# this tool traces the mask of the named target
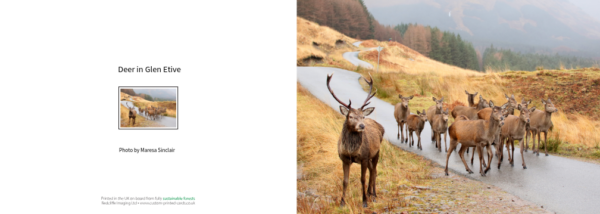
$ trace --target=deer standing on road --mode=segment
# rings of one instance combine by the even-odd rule
[[[440,153],[441,151],[441,135],[444,134],[445,149],[446,153],[448,148],[446,139],[448,124],[448,118],[449,114],[448,109],[447,109],[440,114],[437,114],[433,116],[431,121],[430,122],[432,125],[432,131],[435,138],[436,144],[436,149],[437,147]]]
[[[526,127],[530,122],[530,112],[535,111],[535,107],[528,109],[524,105],[518,104],[517,108],[520,112],[519,117],[512,115],[508,115],[505,120],[505,124],[501,128],[500,139],[497,151],[499,155],[498,168],[499,170],[503,159],[503,154],[502,149],[506,139],[507,140],[506,145],[508,156],[508,160],[512,167],[514,165],[514,140],[519,140],[521,149],[522,163],[523,168],[526,169],[527,168],[524,160],[523,151],[524,144],[523,140],[526,133]],[[512,155],[511,153],[511,149],[512,147]]]
[[[450,137],[450,147],[447,153],[446,167],[445,171],[448,176],[448,161],[453,151],[460,142],[461,148],[458,152],[464,164],[466,169],[470,174],[473,173],[468,166],[464,158],[464,151],[469,147],[475,147],[479,155],[480,165],[480,172],[481,176],[484,176],[490,168],[490,164],[483,171],[483,150],[482,148],[487,146],[488,158],[488,164],[491,163],[493,157],[490,145],[494,138],[498,130],[504,124],[504,118],[502,114],[503,111],[506,107],[507,103],[500,107],[494,106],[493,101],[490,101],[488,106],[492,107],[492,114],[488,120],[457,120],[450,126],[448,130]]]
[[[423,108],[423,112],[419,112],[417,109],[417,115],[409,115],[407,121],[408,131],[408,135],[410,139],[409,141],[409,145],[411,148],[414,144],[414,140],[413,133],[414,131],[417,135],[418,139],[417,148],[421,150],[422,150],[421,141],[421,133],[424,127],[424,124],[427,120],[427,116],[424,109]]]
[[[547,147],[547,133],[549,129],[553,126],[551,119],[552,113],[558,112],[558,110],[551,101],[550,99],[544,100],[542,98],[542,103],[545,107],[544,111],[536,110],[530,113],[530,119],[529,130],[533,137],[532,147],[532,151],[539,157],[539,148],[541,135],[542,131],[544,133],[544,137],[545,155],[548,156]],[[537,148],[536,146],[535,140],[536,134],[538,138]],[[528,139],[529,131],[526,138]]]
[[[127,102],[127,107],[129,110],[129,121],[127,122],[131,123],[132,118],[133,120],[133,126],[135,126],[136,112],[135,107],[129,107],[128,103]]]
[[[338,141],[338,153],[343,165],[344,180],[343,181],[343,192],[340,205],[345,206],[345,195],[348,184],[351,163],[357,163],[361,165],[361,182],[363,201],[363,207],[367,207],[367,195],[377,198],[376,187],[377,165],[379,158],[379,152],[381,143],[383,138],[384,130],[383,126],[378,123],[374,120],[364,117],[369,115],[374,111],[374,107],[364,108],[370,103],[369,101],[376,93],[371,94],[373,87],[373,80],[369,81],[363,77],[370,87],[369,93],[363,105],[357,109],[351,108],[351,101],[347,104],[338,99],[330,87],[330,82],[333,74],[327,76],[327,86],[330,92],[337,102],[341,104],[340,111],[346,118],[343,127],[341,135]],[[365,185],[367,168],[370,173],[368,186],[367,190]]]
[[[434,97],[432,97],[433,100],[436,104],[432,106],[430,106],[427,110],[427,118],[429,122],[431,129],[432,130],[433,130],[433,126],[432,121],[434,115],[437,114],[441,114],[442,112],[443,102],[444,98],[442,96],[439,100]],[[433,132],[431,132],[431,139],[432,143],[435,143],[435,138]]]
[[[404,135],[405,125],[407,122],[407,118],[409,114],[410,116],[410,111],[408,105],[409,101],[415,96],[405,97],[401,96],[403,95],[399,95],[401,102],[396,104],[395,106],[394,115],[396,120],[398,124],[398,139],[399,137],[401,143],[404,142],[408,142],[408,135],[405,139]],[[406,126],[407,131],[407,135],[408,134],[408,126]],[[402,136],[400,135],[402,132]]]

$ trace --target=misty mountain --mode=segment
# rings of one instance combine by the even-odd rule
[[[132,89],[134,90],[136,94],[146,94],[151,96],[155,98],[159,98],[165,100],[176,101],[177,93],[176,89]]]
[[[544,50],[545,54],[556,52],[582,56],[600,56],[600,22],[587,15],[579,8],[564,0],[547,0],[543,1],[527,0],[514,1],[510,0],[487,1],[461,0],[457,1],[443,0],[428,0],[424,1],[404,0],[398,0],[384,3],[380,0],[366,3],[374,17],[382,24],[389,25],[396,25],[402,23],[416,23],[433,26],[460,34],[464,39],[470,41],[479,48],[488,47],[493,43],[495,47],[503,47],[526,52],[534,52]]]

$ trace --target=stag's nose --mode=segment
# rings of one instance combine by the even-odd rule
[[[364,124],[360,124],[359,126],[362,130],[363,129],[365,128]]]

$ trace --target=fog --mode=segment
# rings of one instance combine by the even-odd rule
[[[146,94],[151,96],[154,98],[159,98],[165,100],[176,101],[177,95],[177,90],[175,89],[139,89],[135,88],[133,89],[136,94]]]
[[[415,23],[427,25],[460,34],[462,38],[473,43],[477,50],[482,50],[492,44],[496,47],[506,48],[527,53],[556,54],[600,58],[600,13],[595,13],[600,7],[600,1],[572,0],[522,0],[474,1],[426,0],[365,0],[366,7],[381,24],[394,26],[401,23]]]

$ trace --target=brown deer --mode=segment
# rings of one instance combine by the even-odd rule
[[[521,149],[522,165],[525,170],[527,168],[524,160],[523,151],[524,144],[523,140],[525,136],[526,132],[526,125],[530,123],[530,112],[535,111],[535,107],[528,109],[523,104],[518,104],[517,108],[520,112],[519,117],[512,115],[508,115],[505,120],[505,124],[501,128],[500,139],[497,151],[499,155],[498,169],[500,169],[503,158],[503,153],[502,151],[505,140],[509,140],[506,143],[506,147],[508,155],[508,160],[512,167],[514,164],[514,140],[518,140],[520,144]]]
[[[470,94],[469,92],[465,90],[465,92],[468,96],[468,101],[469,107],[477,107],[477,104],[474,103],[474,100],[475,96],[479,93],[477,92],[473,93],[475,94]]]
[[[407,118],[409,114],[410,116],[410,111],[408,105],[409,101],[415,96],[405,97],[401,96],[403,95],[399,95],[401,102],[396,104],[395,106],[394,115],[396,120],[398,124],[398,139],[400,139],[400,142],[408,142],[408,135],[405,140],[404,136],[405,125],[407,122]],[[408,128],[406,125],[407,135],[408,133]],[[402,132],[402,137],[401,135]]]
[[[131,123],[132,118],[133,120],[133,126],[135,126],[136,112],[135,107],[129,107],[128,103],[127,102],[127,107],[129,110],[129,121],[127,122]]]
[[[536,153],[537,156],[539,156],[539,149],[541,134],[543,131],[544,135],[545,155],[548,156],[547,147],[547,133],[549,129],[553,126],[551,119],[552,113],[558,112],[558,110],[551,101],[550,99],[544,100],[542,98],[542,103],[546,109],[544,111],[536,110],[530,113],[530,119],[529,130],[526,137],[527,142],[530,132],[533,137],[532,148],[533,153]],[[537,146],[536,148],[535,139],[537,134],[538,140]]]
[[[139,111],[142,116],[144,115],[144,110],[145,112],[144,108],[141,108],[140,106]]]
[[[149,119],[155,119],[154,116],[156,111],[155,110],[152,106],[148,106],[150,107],[147,107],[147,114]]]
[[[410,139],[409,142],[409,146],[413,146],[414,144],[414,140],[413,133],[414,131],[417,135],[418,139],[417,148],[421,150],[422,150],[421,141],[421,133],[424,127],[424,125],[427,120],[427,116],[425,111],[424,108],[422,112],[417,111],[417,115],[409,115],[407,121],[408,131],[408,135]]]
[[[443,102],[444,98],[442,97],[438,100],[434,97],[432,97],[433,101],[435,101],[436,104],[432,106],[427,109],[427,118],[429,122],[431,128],[433,131],[433,126],[431,122],[434,115],[437,114],[441,114],[443,105]],[[432,131],[431,134],[431,140],[433,144],[435,141],[434,136]]]
[[[430,122],[432,125],[432,131],[435,138],[436,144],[436,149],[437,147],[440,153],[441,151],[441,134],[444,134],[445,151],[447,152],[448,151],[448,147],[446,139],[448,123],[448,119],[449,111],[448,109],[447,109],[440,114],[437,114],[433,116]]]
[[[333,74],[327,76],[327,86],[330,92],[337,102],[341,104],[340,111],[346,118],[343,127],[341,135],[338,141],[338,153],[343,165],[344,180],[343,181],[343,192],[340,205],[345,206],[345,195],[348,184],[351,163],[357,163],[361,165],[361,183],[363,199],[363,207],[367,207],[367,195],[377,198],[376,187],[377,165],[379,158],[379,150],[383,138],[384,130],[383,126],[378,123],[374,120],[364,117],[369,115],[374,111],[374,107],[364,108],[371,103],[369,101],[376,93],[371,94],[373,87],[373,80],[369,81],[363,77],[370,87],[369,93],[363,105],[357,109],[351,108],[351,101],[347,104],[338,99],[330,87],[330,82]],[[370,174],[369,179],[368,189],[365,189],[366,172],[368,168]]]
[[[464,120],[465,117],[461,117],[461,120],[457,120],[450,126],[448,130],[450,137],[450,147],[447,153],[446,167],[445,171],[448,176],[448,161],[453,151],[460,142],[461,148],[458,152],[464,164],[467,171],[471,174],[472,172],[464,158],[464,151],[469,147],[475,147],[479,155],[480,165],[480,172],[481,176],[484,176],[490,168],[490,164],[483,171],[483,147],[487,147],[488,159],[488,164],[491,163],[493,157],[490,145],[494,138],[498,129],[504,124],[504,118],[502,115],[502,111],[506,108],[506,104],[500,107],[494,106],[493,101],[489,101],[489,106],[492,107],[492,114],[488,120]]]
[[[510,97],[505,94],[505,98],[507,99],[507,106],[503,113],[503,114],[505,118],[509,115],[514,115],[514,109],[517,108],[517,102],[514,96],[514,94]],[[492,112],[492,109],[488,107],[481,110],[477,112],[477,118],[480,119],[484,120],[488,120]],[[492,144],[498,146],[498,142],[500,138],[500,130],[498,130],[498,132]],[[474,154],[473,152],[471,160],[471,164],[473,165]],[[498,158],[498,153],[500,150],[499,151],[497,146],[496,151],[497,151],[496,155]],[[467,148],[467,152],[468,154],[468,150]],[[484,161],[484,165],[485,167],[485,163]]]
[[[483,98],[480,94],[479,99],[479,101],[476,107],[458,106],[454,107],[452,111],[452,115],[455,119],[460,115],[464,115],[471,120],[477,120],[477,112],[485,108],[490,107],[487,103],[487,100],[483,99]]]

